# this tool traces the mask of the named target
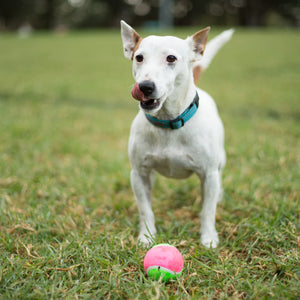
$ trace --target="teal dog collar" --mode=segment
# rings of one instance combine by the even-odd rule
[[[148,114],[145,114],[145,115],[149,122],[158,127],[168,129],[178,129],[184,126],[185,123],[193,117],[197,110],[199,105],[199,97],[197,91],[196,94],[193,100],[193,101],[187,109],[180,115],[176,118],[172,120],[161,120],[154,117]]]

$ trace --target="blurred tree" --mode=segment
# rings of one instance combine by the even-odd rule
[[[39,18],[40,22],[40,26],[44,28],[49,29],[53,28],[55,20],[55,11],[57,3],[56,4],[55,0],[44,0],[42,5],[44,6],[42,11],[40,7],[40,16]]]
[[[28,23],[36,29],[51,29],[59,27],[68,28],[87,28],[105,26],[119,26],[119,20],[124,19],[134,25],[142,25],[149,24],[157,26],[159,15],[159,7],[163,0],[0,0],[0,29],[16,29],[24,24]],[[252,26],[279,25],[300,26],[300,0],[183,0],[173,0],[172,12],[175,25],[215,24],[219,25]]]
[[[267,15],[270,13],[276,13],[277,15],[281,15],[283,19],[286,19],[286,24],[288,25],[299,26],[300,18],[300,5],[299,7],[300,2],[297,0],[284,0],[286,1],[278,0],[267,0],[263,1],[257,0],[236,0],[232,2],[235,2],[239,5],[241,2],[241,7],[239,7],[238,12],[239,17],[238,24],[242,26],[263,26],[267,25]]]
[[[172,12],[173,8],[175,8],[174,3],[173,5],[173,0],[161,0],[160,2],[159,17],[159,21],[160,27],[168,28],[173,27],[174,21],[174,12]]]
[[[18,0],[9,0],[11,1],[0,0],[0,27],[16,29],[19,25],[26,22],[27,20],[27,16],[32,16],[32,9],[35,5],[35,0],[22,1]]]

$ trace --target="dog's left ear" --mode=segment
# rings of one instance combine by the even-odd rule
[[[210,27],[206,27],[206,28],[200,31],[199,31],[192,36],[192,40],[193,50],[196,54],[196,57],[200,56],[199,55],[203,56],[204,52],[208,37],[208,34],[210,30]]]
[[[125,22],[122,19],[121,24],[121,34],[123,43],[124,55],[127,58],[132,60],[133,59],[133,55],[135,51],[142,39],[138,33],[130,26]]]

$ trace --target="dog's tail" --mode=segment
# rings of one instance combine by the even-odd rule
[[[234,29],[230,29],[223,32],[217,36],[207,43],[202,59],[198,62],[195,65],[193,69],[194,82],[196,85],[198,81],[204,70],[207,69],[214,57],[222,46],[228,42],[231,38],[234,32]]]

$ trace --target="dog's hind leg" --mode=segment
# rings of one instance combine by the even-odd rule
[[[223,151],[221,153],[221,158],[218,170],[220,181],[220,190],[218,200],[218,204],[223,199],[224,191],[222,185],[222,175],[223,169],[225,165],[226,161],[226,154],[224,148]]]
[[[216,171],[211,171],[206,174],[202,179],[202,193],[203,197],[202,201],[201,222],[201,243],[208,248],[216,248],[219,242],[218,236],[217,232],[215,228],[215,221],[216,207],[219,200],[220,195],[222,187],[221,186],[221,178],[219,170],[214,170]]]
[[[152,182],[151,173],[145,175],[141,175],[137,170],[131,170],[131,182],[132,188],[134,193],[138,208],[140,220],[140,228],[139,241],[144,244],[148,244],[151,243],[151,239],[156,233],[156,231],[153,210],[152,212],[151,195]]]

